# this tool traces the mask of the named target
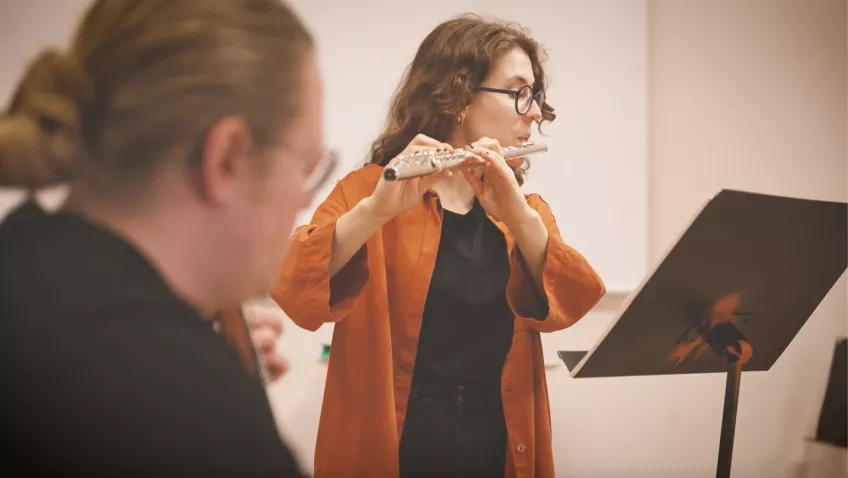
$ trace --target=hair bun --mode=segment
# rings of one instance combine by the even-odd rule
[[[8,112],[0,117],[0,186],[24,187],[28,189],[36,189],[68,181],[75,173],[79,159],[85,149],[83,137],[84,119],[93,99],[92,85],[79,61],[74,57],[55,50],[45,50],[30,64],[13,97]]]

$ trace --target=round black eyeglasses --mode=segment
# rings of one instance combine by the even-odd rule
[[[519,115],[523,115],[529,112],[532,106],[534,99],[541,110],[545,100],[545,94],[544,90],[540,90],[534,93],[532,87],[528,85],[523,86],[514,90],[501,89],[485,87],[477,87],[476,90],[505,94],[512,96],[515,101],[515,110]]]

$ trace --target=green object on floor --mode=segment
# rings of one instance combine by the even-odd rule
[[[321,360],[329,360],[330,349],[330,345],[328,344],[322,344],[323,350],[322,348]]]

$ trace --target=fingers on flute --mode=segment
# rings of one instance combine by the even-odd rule
[[[499,184],[506,178],[514,175],[513,171],[502,157],[492,151],[485,148],[474,148],[473,152],[483,158],[485,161],[483,168],[484,175],[490,180]]]
[[[451,154],[455,152],[454,148],[449,144],[441,142],[423,134],[418,134],[409,144],[409,149],[416,151],[430,151],[435,150],[440,153],[449,153]]]
[[[492,162],[497,161],[497,157],[494,152],[484,147],[476,146],[477,147],[472,147],[470,151],[477,157],[480,164],[483,164]]]
[[[474,153],[484,159],[485,162],[489,164],[498,169],[505,169],[505,166],[509,164],[501,155],[496,152],[486,148],[476,147],[473,151]]]
[[[487,160],[483,157],[483,153],[484,149],[479,147],[475,147],[471,145],[466,145],[465,150],[473,154],[465,160],[465,164],[469,166],[481,166],[486,164]]]
[[[411,146],[423,146],[427,148],[435,148],[437,147],[442,143],[430,137],[423,134],[417,134],[409,144]]]
[[[449,144],[445,143],[439,143],[439,144],[436,150],[438,155],[439,154],[451,154],[455,153],[455,149]]]
[[[494,139],[486,137],[483,137],[476,141],[471,144],[472,147],[482,147],[494,151],[500,151],[501,147],[498,141]]]

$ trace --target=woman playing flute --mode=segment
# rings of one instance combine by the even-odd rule
[[[370,163],[344,177],[317,209],[310,223],[297,228],[272,296],[295,323],[312,331],[329,322],[335,326],[315,456],[315,477],[395,476],[486,477],[554,477],[550,420],[540,333],[559,331],[575,323],[591,309],[606,291],[600,278],[580,254],[564,243],[549,206],[537,194],[522,194],[522,161],[507,163],[501,156],[501,146],[516,146],[530,139],[532,123],[554,120],[553,109],[546,102],[541,46],[520,29],[465,15],[439,25],[425,38],[393,97],[385,129],[372,145]],[[387,182],[380,172],[397,156],[434,148],[449,152],[468,145],[478,158],[461,169],[403,181]]]

